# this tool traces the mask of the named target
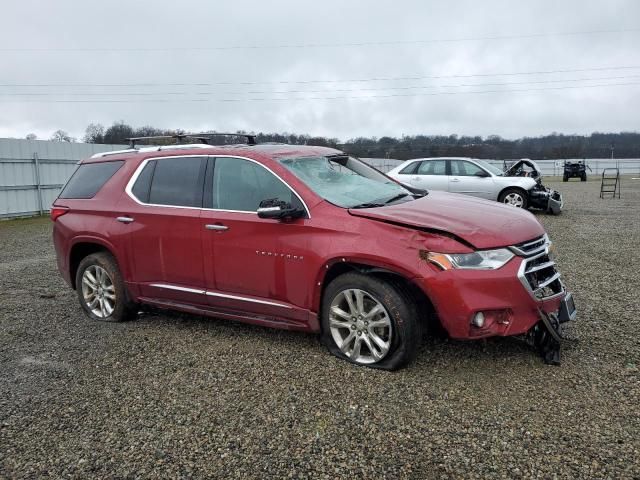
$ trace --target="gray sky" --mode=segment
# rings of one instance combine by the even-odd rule
[[[493,1],[295,1],[291,0],[215,2],[202,0],[79,1],[4,0],[0,32],[0,136],[24,137],[30,131],[45,139],[59,127],[80,138],[90,121],[108,125],[120,119],[134,126],[148,125],[189,130],[290,132],[341,138],[410,134],[439,134],[500,135],[508,138],[546,134],[555,131],[569,134],[640,129],[640,2],[633,0],[586,1],[582,0]]]

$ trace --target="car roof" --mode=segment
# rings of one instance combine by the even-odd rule
[[[82,163],[91,163],[109,160],[117,160],[138,159],[159,156],[214,155],[232,155],[252,158],[261,157],[268,157],[274,159],[311,156],[325,156],[343,154],[340,150],[327,147],[302,145],[274,144],[265,144],[249,145],[243,144],[221,145],[189,144],[176,144],[178,145],[155,146],[148,146],[132,149],[102,152],[82,161]]]

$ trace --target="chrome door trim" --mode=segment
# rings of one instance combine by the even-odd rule
[[[260,300],[243,296],[226,294],[218,292],[210,291],[205,291],[206,295],[211,296],[223,298],[232,299],[248,302],[269,305],[290,309],[293,308],[288,305],[276,302],[273,302],[264,300]]]
[[[175,155],[155,157],[151,157],[144,160],[138,166],[125,187],[125,193],[136,203],[143,206],[148,206],[181,209],[186,209],[206,211],[213,211],[233,213],[240,213],[257,215],[257,211],[244,211],[221,209],[169,205],[145,203],[140,201],[132,192],[133,186],[147,163],[153,160],[158,160],[174,158],[210,157],[215,158],[235,158],[252,162],[260,166],[268,171],[286,185],[301,202],[305,209],[307,216],[306,218],[311,219],[310,211],[306,203],[296,190],[292,188],[289,184],[270,168],[263,164],[251,158],[236,155],[196,154],[190,155]]]
[[[275,306],[290,309],[293,307],[282,303],[263,300],[248,297],[239,295],[232,295],[208,290],[191,288],[171,284],[161,283],[153,283],[149,285],[153,287],[166,289],[210,296],[238,300],[253,303]]]
[[[149,286],[153,287],[166,289],[185,292],[190,293],[201,294],[201,295],[205,294],[205,290],[201,289],[197,289],[179,286],[170,284],[158,283],[153,283]]]

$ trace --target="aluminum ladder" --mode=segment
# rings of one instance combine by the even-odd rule
[[[602,172],[601,188],[600,193],[600,198],[605,199],[603,198],[620,198],[621,190],[620,174],[618,168],[605,168]],[[610,194],[610,197],[606,196]]]

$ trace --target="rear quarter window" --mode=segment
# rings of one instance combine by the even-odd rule
[[[80,164],[60,194],[58,198],[67,199],[88,199],[93,198],[104,185],[117,171],[124,163],[124,161],[111,161],[107,162]]]
[[[413,162],[407,166],[399,172],[397,173],[404,174],[413,174],[415,173],[420,162]]]

